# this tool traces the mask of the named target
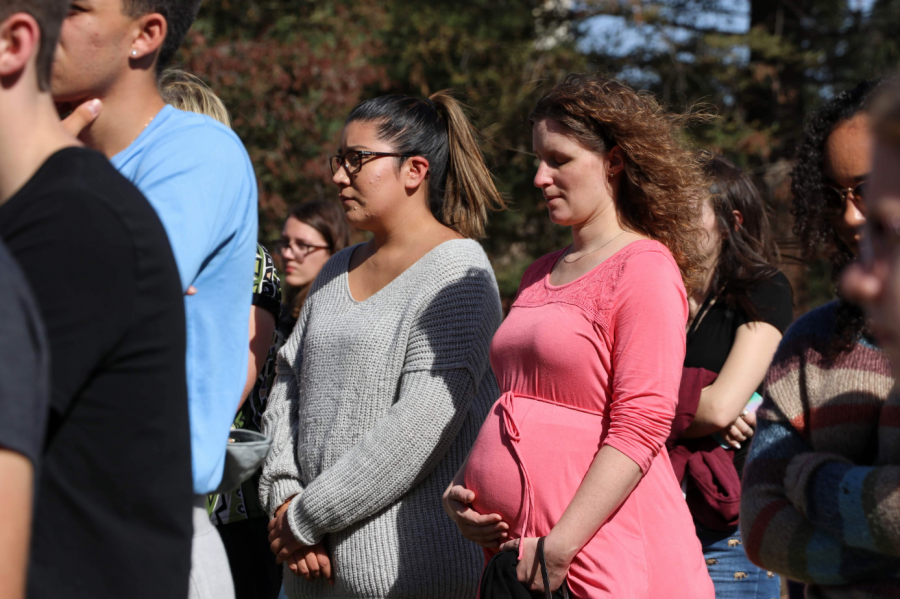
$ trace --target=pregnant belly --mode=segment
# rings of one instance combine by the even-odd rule
[[[512,423],[519,433],[519,440],[515,442],[506,427],[503,405],[499,402],[492,408],[471,451],[466,470],[465,485],[476,494],[472,507],[481,514],[499,514],[509,525],[513,538],[525,533],[526,489],[524,471],[528,473],[534,495],[530,534],[546,534],[567,507],[588,470],[599,448],[607,428],[605,419],[600,415],[583,412],[552,403],[516,396],[510,400],[513,412]]]

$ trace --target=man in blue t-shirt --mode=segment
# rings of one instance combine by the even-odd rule
[[[105,154],[117,168],[141,190],[158,213],[172,244],[184,291],[193,285],[200,291],[185,298],[187,322],[187,371],[195,504],[192,597],[233,597],[226,555],[205,511],[205,496],[216,489],[222,478],[227,440],[247,375],[251,288],[257,229],[257,193],[254,172],[242,143],[232,131],[206,116],[182,112],[165,104],[158,91],[156,73],[172,59],[197,13],[201,0],[74,0],[63,29],[53,68],[52,89],[55,101],[76,106],[97,98],[101,104],[91,106],[100,116],[80,134],[81,141]]]

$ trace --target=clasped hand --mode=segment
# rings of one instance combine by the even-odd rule
[[[330,584],[334,584],[333,571],[330,557],[321,542],[308,547],[297,541],[290,529],[287,517],[287,513],[290,503],[290,499],[276,510],[276,515],[268,524],[270,548],[275,555],[277,564],[287,563],[290,570],[294,575],[302,577],[307,580],[311,580],[323,577],[327,579]]]

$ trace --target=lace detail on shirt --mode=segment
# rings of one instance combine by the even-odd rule
[[[518,295],[511,307],[538,307],[553,303],[562,303],[578,307],[588,314],[592,320],[605,328],[609,328],[611,311],[615,306],[615,296],[617,286],[628,261],[634,255],[648,251],[661,252],[672,261],[671,255],[666,247],[655,240],[640,240],[631,243],[619,251],[585,275],[573,282],[559,287],[551,287],[548,283],[548,275],[565,249],[541,257],[528,268],[523,276]]]

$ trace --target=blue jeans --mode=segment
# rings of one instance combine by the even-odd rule
[[[780,580],[777,574],[761,569],[748,560],[743,547],[739,529],[736,528],[729,532],[713,531],[697,525],[697,534],[700,539],[709,574],[715,587],[716,599],[778,599],[780,595]]]

